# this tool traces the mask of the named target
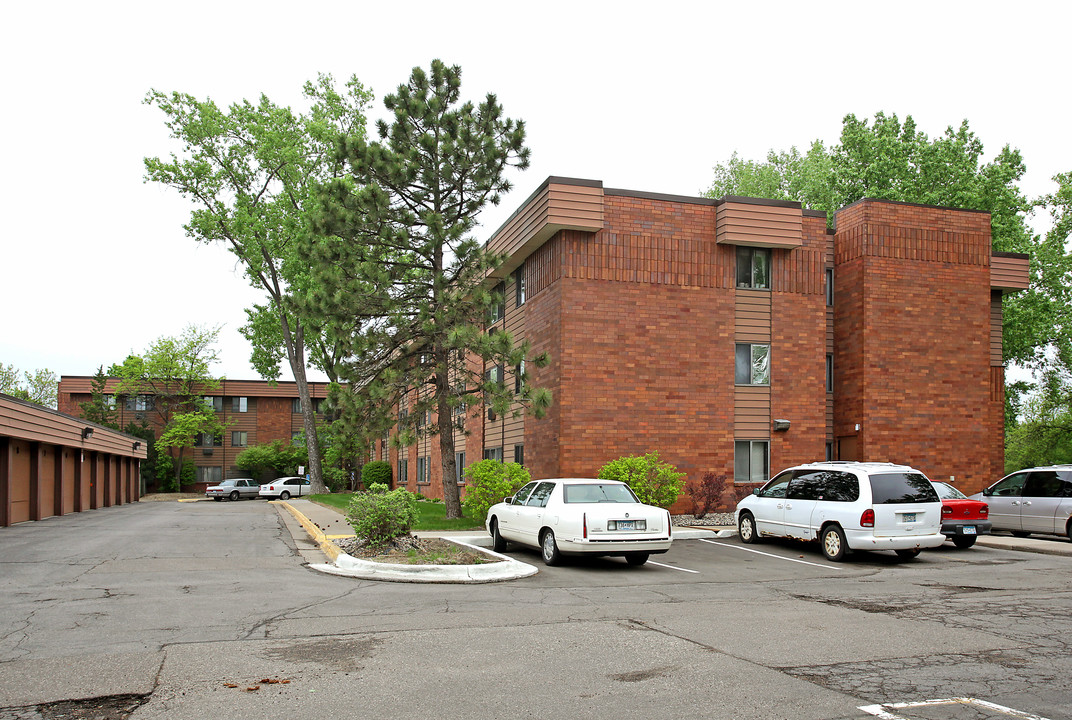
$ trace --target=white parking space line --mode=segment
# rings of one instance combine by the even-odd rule
[[[699,571],[668,565],[649,560],[648,564],[654,565],[665,568],[672,569],[689,573],[699,574]]]
[[[857,709],[884,720],[908,720],[902,716],[888,711],[887,709],[909,709],[947,705],[963,705],[997,712],[1009,717],[1017,718],[1021,720],[1049,720],[1042,716],[1021,711],[973,698],[950,698],[944,699],[865,706],[861,706]]]
[[[701,542],[723,547],[745,551],[781,560],[813,566],[828,569],[845,570],[846,568],[835,565],[828,565],[816,563],[798,559],[790,558],[760,551],[751,548],[728,544],[704,539],[700,539]]]

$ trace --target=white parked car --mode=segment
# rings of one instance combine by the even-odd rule
[[[1011,474],[977,494],[969,497],[989,503],[989,517],[995,530],[1006,530],[1023,537],[1034,533],[1064,535],[1072,540],[1072,465],[1056,465],[1044,467],[1029,468]]]
[[[946,538],[942,533],[942,503],[927,476],[911,467],[886,463],[866,463],[834,461],[799,466],[785,470],[738,503],[736,517],[740,539],[747,544],[764,537],[783,537],[811,541],[818,540],[824,555],[832,561],[840,561],[851,550],[893,550],[902,558],[914,558],[922,549],[941,546]]]
[[[283,477],[268,483],[260,485],[259,496],[266,498],[278,498],[285,501],[291,497],[297,497],[310,494],[311,481],[303,477]]]
[[[259,485],[253,479],[230,479],[222,481],[219,485],[206,487],[206,497],[220,502],[225,498],[233,501],[242,498],[256,499],[259,494]]]
[[[667,510],[641,503],[629,487],[622,482],[594,479],[550,479],[528,482],[516,494],[489,508],[485,526],[493,539],[493,548],[500,553],[512,542],[539,549],[546,565],[557,565],[565,555],[623,556],[630,565],[643,565],[651,554],[666,553],[671,546],[671,519]]]

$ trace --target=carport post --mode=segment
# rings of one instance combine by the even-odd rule
[[[11,510],[10,505],[11,500],[10,485],[12,478],[12,473],[10,447],[10,440],[6,437],[0,437],[0,527],[7,527],[10,523]]]

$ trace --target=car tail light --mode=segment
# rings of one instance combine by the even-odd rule
[[[952,515],[952,511],[953,512],[951,507],[947,505],[943,505],[942,510],[942,514],[943,516],[948,515]]]
[[[869,527],[873,528],[875,524],[875,511],[871,508],[867,508],[862,514],[860,520],[860,525],[863,527]]]
[[[668,536],[672,536],[672,519],[670,515],[669,511],[667,511],[667,518]]]
[[[988,505],[984,504],[980,510],[980,515],[984,517],[988,517]]]
[[[583,538],[587,539],[588,536],[587,521],[586,513],[582,515],[583,531]]]

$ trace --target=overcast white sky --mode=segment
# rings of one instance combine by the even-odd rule
[[[0,363],[26,370],[46,367],[61,375],[88,375],[145,348],[155,337],[178,334],[188,323],[222,324],[220,373],[232,379],[253,379],[248,345],[238,333],[247,306],[260,299],[223,248],[201,246],[183,234],[190,206],[171,189],[143,183],[143,158],[171,150],[161,112],[141,102],[149,89],[178,90],[224,104],[265,94],[278,104],[301,105],[301,84],[325,71],[340,81],[354,74],[377,95],[371,118],[383,117],[382,98],[436,56],[463,69],[463,98],[478,100],[489,90],[498,94],[508,116],[526,120],[533,164],[513,177],[516,190],[483,216],[482,241],[549,175],[599,179],[608,187],[698,196],[710,183],[713,166],[736,152],[760,160],[770,148],[806,147],[814,138],[836,143],[844,114],[909,113],[931,137],[967,118],[991,159],[1006,143],[1021,149],[1029,170],[1022,187],[1031,197],[1052,191],[1051,176],[1072,170],[1067,73],[1072,4],[1048,2],[627,2],[271,2],[41,2],[8,3],[0,16],[0,63],[4,104],[0,119],[3,148],[0,298],[5,326],[0,337]]]

